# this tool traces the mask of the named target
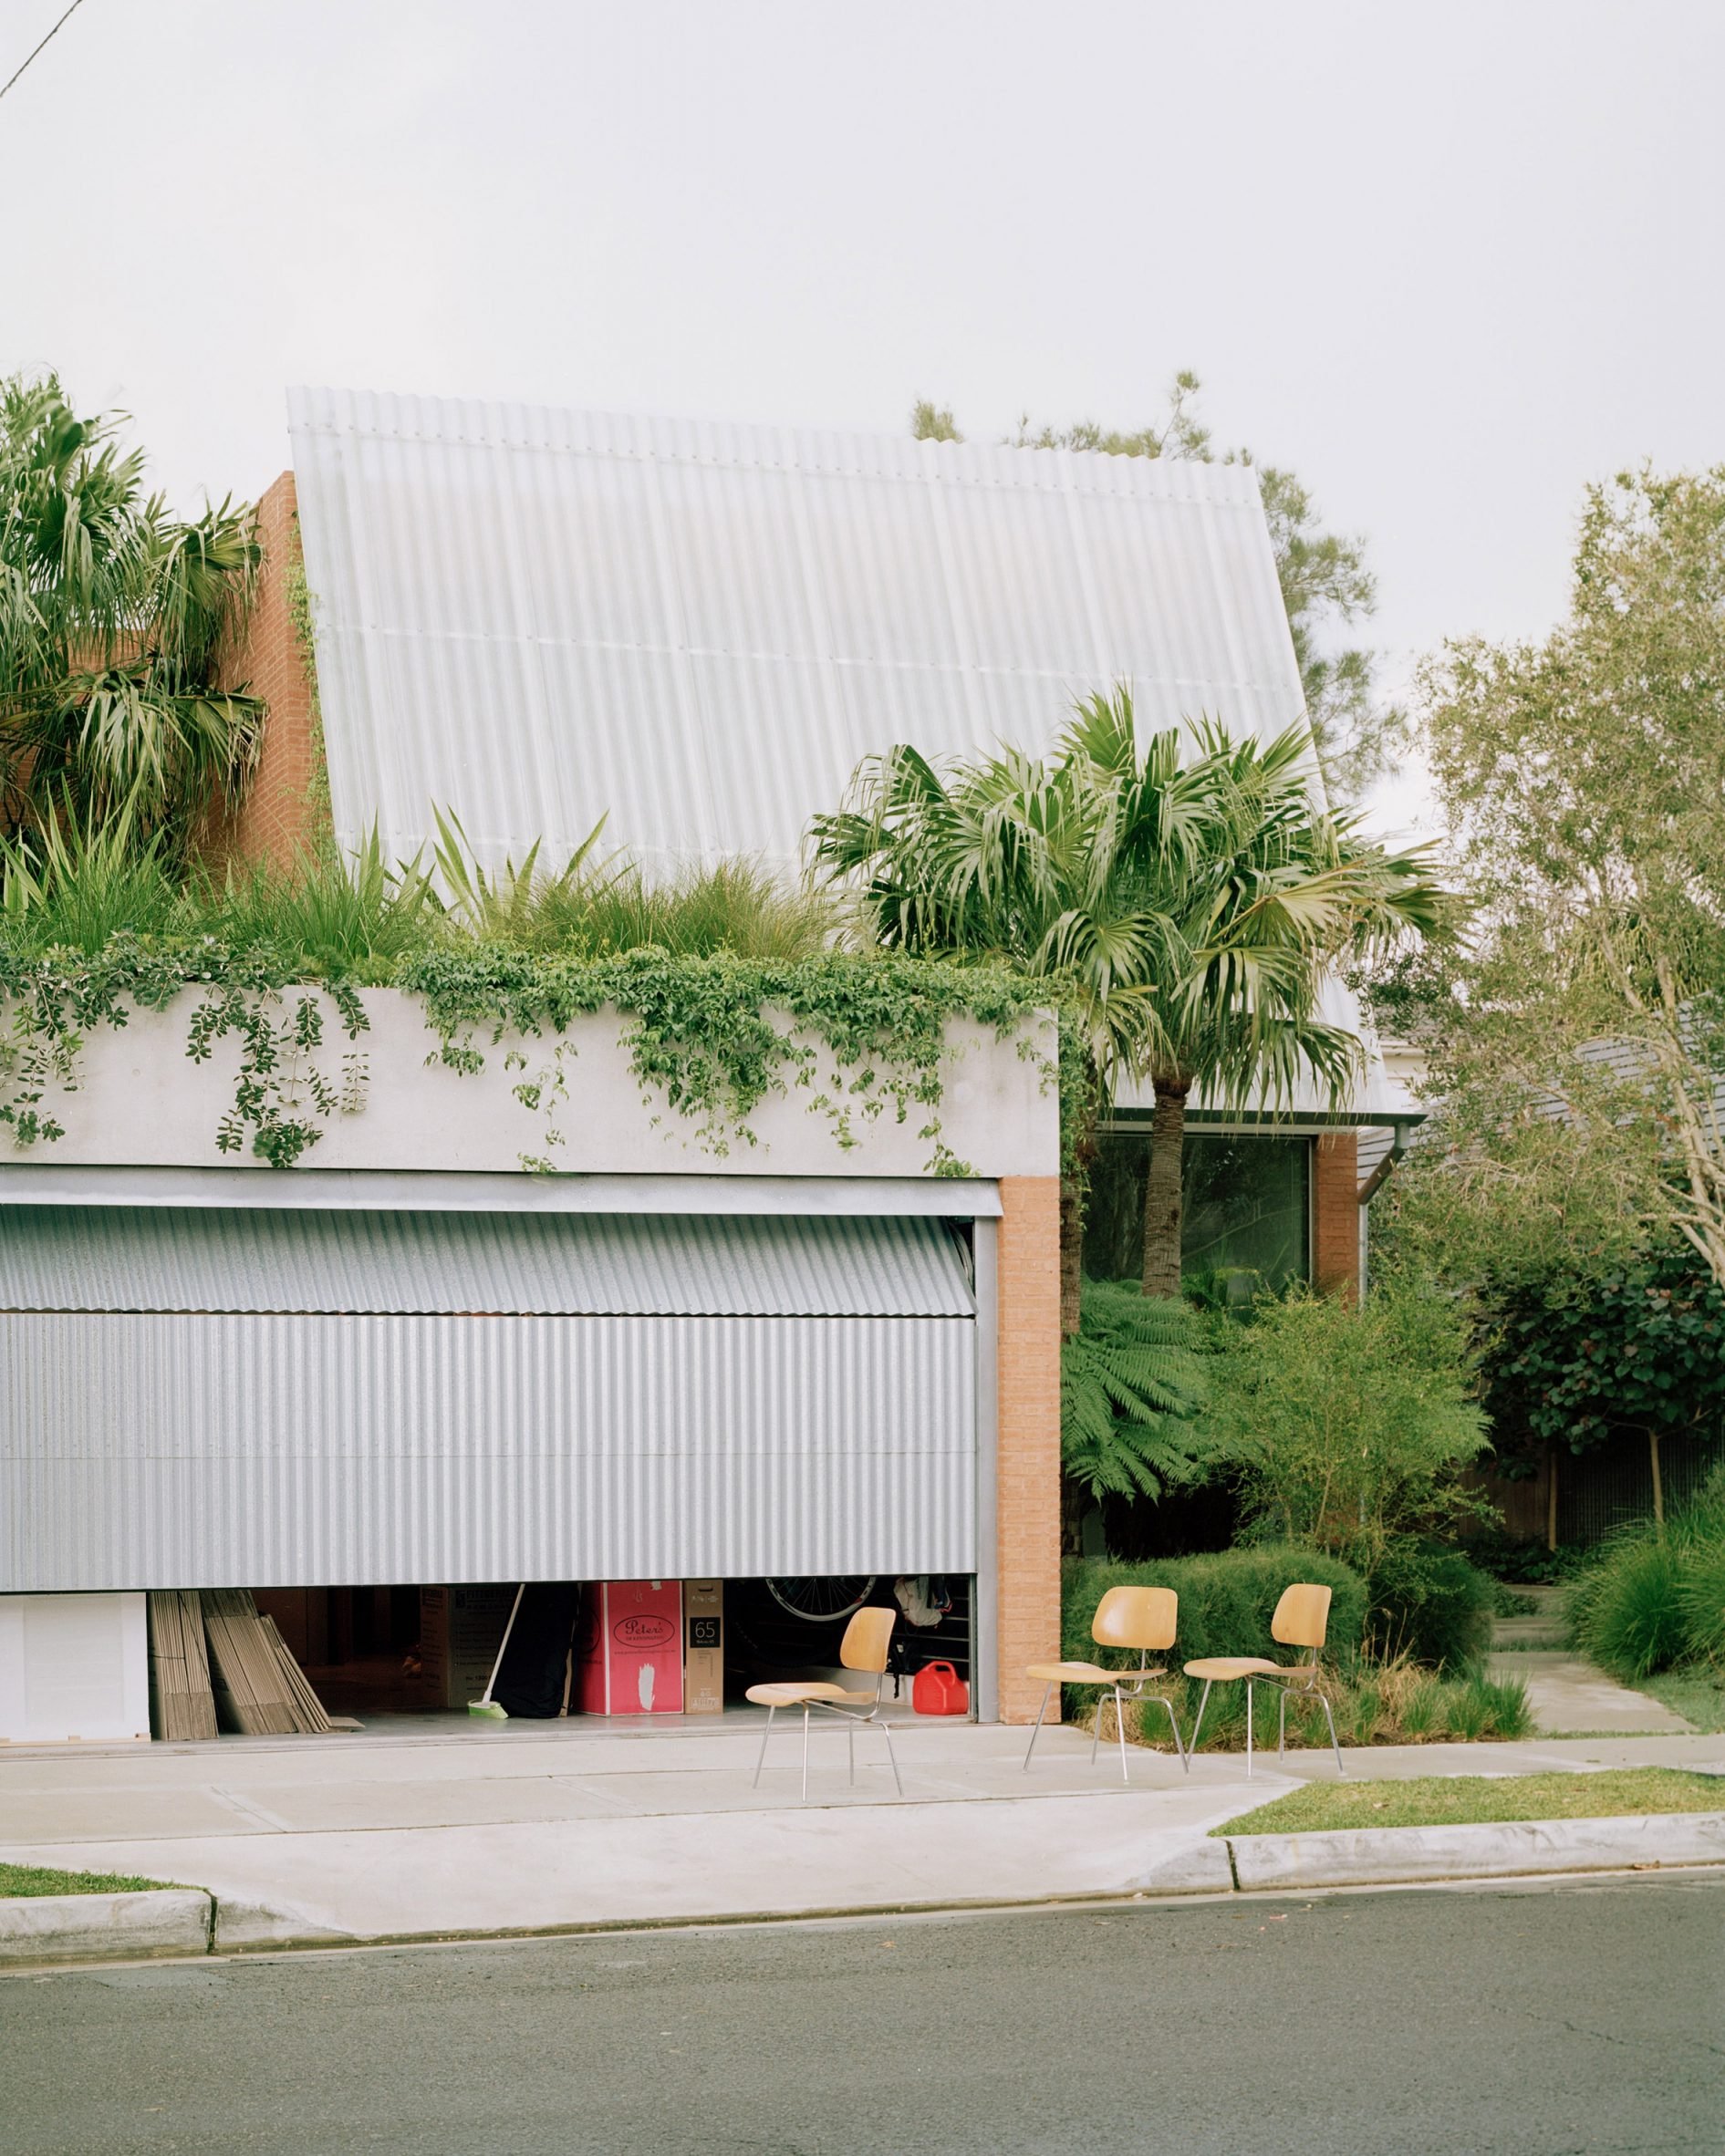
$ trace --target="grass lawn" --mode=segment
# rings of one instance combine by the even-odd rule
[[[1704,1665],[1675,1670],[1637,1680],[1635,1687],[1686,1718],[1698,1731],[1712,1734],[1725,1732],[1725,1675]]]
[[[1219,1837],[1390,1827],[1414,1827],[1725,1810],[1725,1777],[1655,1767],[1584,1773],[1556,1772],[1520,1777],[1424,1778],[1400,1781],[1313,1782],[1212,1830]]]
[[[172,1884],[143,1878],[61,1871],[41,1867],[0,1863],[0,1899],[151,1891],[159,1891]]]

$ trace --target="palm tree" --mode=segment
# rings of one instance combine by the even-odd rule
[[[1436,927],[1446,902],[1423,850],[1391,854],[1315,804],[1310,734],[1296,728],[1266,743],[1235,741],[1213,724],[1199,729],[1197,755],[1186,762],[1175,730],[1138,743],[1127,689],[1085,699],[1048,761],[1012,751],[940,768],[904,746],[858,767],[846,809],[814,824],[816,862],[831,876],[859,878],[865,909],[881,942],[927,954],[999,956],[1050,983],[1066,1000],[1091,1064],[1096,1113],[1121,1079],[1151,1081],[1156,1096],[1146,1222],[1145,1292],[1179,1294],[1180,1163],[1186,1102],[1198,1087],[1225,1104],[1284,1104],[1305,1073],[1339,1099],[1360,1062],[1358,1039],[1320,1019],[1317,1000],[1325,973],[1344,953]],[[1094,1147],[1095,1112],[1076,1140],[1062,1205],[1063,1324],[1069,1336],[1078,1327],[1084,1166]]]
[[[250,511],[225,501],[190,522],[171,515],[161,497],[144,493],[142,452],[117,445],[115,417],[79,418],[53,375],[0,381],[0,831],[26,832],[66,813],[86,824],[125,814],[142,844],[158,834],[169,848],[182,851],[204,819],[235,801],[255,762],[264,710],[258,700],[217,685],[223,647],[248,604],[261,555]]]

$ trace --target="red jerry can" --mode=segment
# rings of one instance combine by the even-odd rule
[[[966,1715],[969,1709],[968,1685],[959,1678],[953,1664],[943,1661],[935,1661],[925,1665],[915,1676],[912,1690],[912,1705],[916,1713],[932,1715]]]

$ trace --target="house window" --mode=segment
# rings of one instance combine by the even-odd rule
[[[1263,1288],[1276,1290],[1309,1279],[1310,1139],[1252,1134],[1209,1134],[1188,1129],[1183,1146],[1182,1269],[1190,1285],[1208,1289],[1224,1300],[1240,1300]],[[1137,1280],[1142,1278],[1144,1197],[1149,1154],[1148,1130],[1124,1130],[1104,1134],[1093,1168],[1085,1228],[1084,1268],[1092,1279]]]

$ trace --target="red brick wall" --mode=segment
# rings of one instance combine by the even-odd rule
[[[1351,1130],[1332,1132],[1317,1139],[1315,1146],[1313,1214],[1313,1269],[1315,1284],[1321,1292],[1357,1295],[1359,1285],[1359,1218],[1356,1135]]]
[[[268,710],[257,772],[244,803],[222,836],[223,849],[236,858],[291,867],[300,846],[314,839],[322,816],[319,800],[324,777],[315,720],[314,689],[291,611],[289,573],[299,560],[295,482],[291,472],[284,472],[270,487],[258,503],[258,523],[265,558],[247,632],[226,669],[229,682],[264,699]]]
[[[1026,1664],[1056,1657],[1060,1637],[1059,1315],[1059,1187],[1057,1178],[1003,1178],[998,1246],[998,1413],[997,1503],[999,1597],[997,1656],[1000,1719],[1010,1724],[1033,1721],[1044,1687],[1024,1674]]]

